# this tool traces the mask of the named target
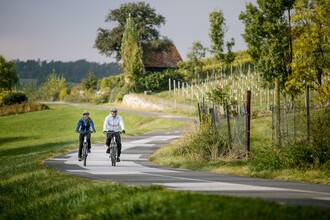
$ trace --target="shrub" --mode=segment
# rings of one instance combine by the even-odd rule
[[[281,169],[284,167],[284,163],[282,158],[281,157],[281,152],[271,147],[265,147],[262,152],[252,160],[251,167],[251,171],[254,172],[259,172],[267,170],[268,171],[273,171]]]
[[[4,105],[6,105],[19,104],[27,101],[28,99],[28,98],[25,93],[21,92],[10,92],[10,93],[4,96],[2,101]]]
[[[316,112],[313,116],[311,120],[311,143],[313,147],[314,149],[315,147],[315,153],[316,155],[319,159],[320,164],[323,164],[330,160],[330,108],[328,107],[327,107]]]
[[[203,127],[199,127],[197,124],[194,130],[186,134],[184,138],[185,142],[183,144],[180,148],[176,148],[175,153],[176,156],[183,156],[189,160],[197,162],[215,161],[222,157],[226,156],[230,150],[230,146],[226,138],[222,134],[217,131],[213,129],[208,129]]]
[[[317,151],[314,147],[309,144],[305,142],[299,142],[301,143],[290,144],[286,146],[285,147],[283,151],[283,155],[286,160],[287,164],[287,168],[291,168],[304,169],[302,170],[308,169],[314,167],[319,163],[319,160],[317,155]]]
[[[45,110],[49,109],[49,108],[46,104],[32,103],[26,102],[21,104],[17,104],[6,106],[0,107],[0,116],[2,116],[18,114],[29,112]]]

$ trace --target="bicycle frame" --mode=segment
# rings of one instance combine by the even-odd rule
[[[82,151],[81,158],[83,161],[83,165],[86,166],[87,159],[88,153],[88,148],[87,135],[91,133],[90,131],[89,133],[85,133],[84,136]]]

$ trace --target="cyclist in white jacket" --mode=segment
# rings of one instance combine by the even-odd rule
[[[124,123],[122,117],[117,114],[118,110],[116,108],[112,108],[110,114],[105,118],[103,128],[103,133],[105,133],[107,134],[106,143],[107,149],[106,153],[110,154],[110,143],[112,136],[110,132],[114,132],[113,135],[115,135],[118,148],[117,162],[120,162],[120,156],[122,147],[120,134],[119,131],[119,125],[123,134],[125,131]]]

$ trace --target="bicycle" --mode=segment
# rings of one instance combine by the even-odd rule
[[[111,160],[111,162],[112,166],[116,166],[117,159],[118,149],[116,141],[115,134],[117,133],[121,134],[123,132],[116,131],[118,132],[111,131],[107,131],[106,133],[111,135],[110,148],[110,152],[109,157]]]
[[[88,153],[88,148],[87,135],[91,133],[92,132],[87,132],[89,133],[85,133],[84,136],[82,151],[81,159],[83,160],[83,165],[86,166],[87,159]]]

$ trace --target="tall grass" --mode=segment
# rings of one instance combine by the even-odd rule
[[[1,117],[0,134],[0,219],[237,219],[241,218],[258,219],[329,219],[330,214],[328,209],[292,206],[287,206],[261,200],[235,198],[213,195],[206,195],[168,190],[158,186],[150,187],[135,187],[109,182],[96,181],[63,174],[42,165],[42,161],[50,156],[77,147],[77,136],[73,133],[76,123],[81,114],[83,109],[78,107],[58,106],[51,106],[50,110],[28,113],[17,115]],[[153,119],[125,114],[123,113],[127,126],[127,131],[132,134],[154,130],[158,124],[162,123],[164,128],[173,127],[172,122],[164,119]],[[93,134],[93,141],[103,141],[104,137],[101,133],[103,119],[108,112],[104,110],[92,109],[90,114],[96,125],[97,134]],[[139,129],[143,125],[143,129]]]

